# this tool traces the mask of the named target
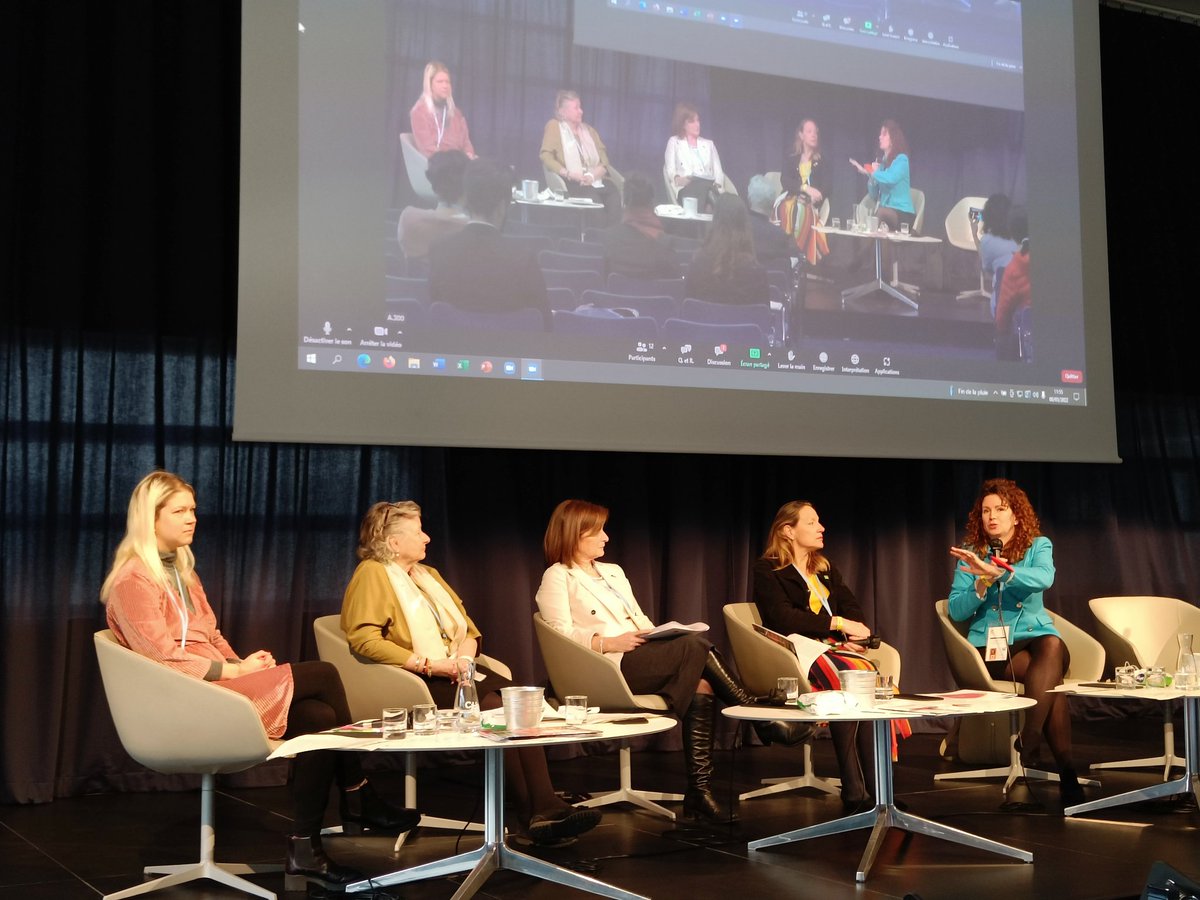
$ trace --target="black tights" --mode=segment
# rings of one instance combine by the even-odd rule
[[[1016,680],[1024,685],[1026,696],[1035,700],[1036,705],[1025,712],[1025,721],[1021,736],[1023,749],[1034,750],[1041,744],[1043,734],[1059,769],[1072,766],[1071,729],[1068,702],[1064,697],[1052,692],[1052,688],[1062,683],[1070,662],[1069,650],[1058,635],[1045,635],[1015,643],[1009,663],[997,680]]]
[[[292,777],[294,834],[308,836],[319,833],[331,786],[335,779],[342,790],[360,784],[363,779],[359,754],[328,750],[299,753],[293,762]],[[332,664],[320,661],[307,661],[291,664],[294,686],[293,696],[288,712],[285,738],[322,731],[351,722],[351,716],[340,676]]]
[[[872,798],[874,792],[873,733],[872,722],[831,722],[829,726],[841,777],[841,798],[848,803],[858,803]]]

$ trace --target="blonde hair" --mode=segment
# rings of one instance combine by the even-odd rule
[[[373,504],[364,516],[360,526],[359,545],[355,553],[360,560],[370,559],[379,562],[388,562],[394,557],[387,545],[387,537],[394,532],[394,526],[400,519],[419,519],[422,511],[415,501],[404,500],[392,502],[383,501]]]
[[[176,474],[160,470],[151,473],[142,479],[133,491],[128,505],[126,533],[115,551],[113,564],[102,585],[100,592],[100,601],[106,604],[119,572],[129,561],[137,559],[144,565],[151,576],[169,590],[171,589],[159,553],[155,526],[158,514],[175,493],[186,491],[195,499],[195,489]],[[175,568],[183,582],[189,585],[195,584],[194,570],[195,566],[194,555],[189,547],[181,546],[176,551]]]
[[[449,68],[443,63],[435,59],[426,64],[423,73],[423,81],[422,100],[431,114],[434,110],[434,102],[432,96],[431,81],[438,72],[445,72],[449,78]],[[451,91],[446,100],[447,117],[452,119],[457,111],[453,99],[451,82]]]
[[[603,506],[582,500],[570,499],[560,502],[552,514],[544,536],[544,553],[547,566],[559,563],[572,567],[581,538],[602,529],[608,518],[609,510]]]
[[[788,526],[795,526],[798,522],[801,512],[806,508],[813,508],[812,502],[801,500],[795,500],[785,503],[776,513],[768,534],[768,544],[761,559],[773,561],[777,570],[782,569],[797,562],[790,540],[783,537],[783,527]],[[826,571],[830,568],[830,563],[819,551],[809,551],[806,568],[808,574]]]

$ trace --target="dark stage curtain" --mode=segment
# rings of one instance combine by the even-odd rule
[[[1153,92],[1178,93],[1168,63],[1196,45],[1194,29],[1125,12],[1103,11],[1111,269],[1121,466],[1006,463],[1003,422],[997,424],[995,461],[983,462],[857,460],[240,444],[230,441],[236,298],[238,4],[145,2],[18,4],[5,35],[5,170],[13,214],[3,218],[4,287],[0,369],[0,713],[0,801],[30,802],[101,789],[136,789],[173,783],[145,773],[127,758],[116,739],[98,678],[90,637],[105,621],[96,594],[121,533],[129,490],[157,464],[180,472],[198,487],[198,566],[226,634],[244,652],[266,646],[282,659],[312,658],[311,620],[339,608],[362,511],[374,499],[416,498],[432,538],[429,559],[461,593],[493,653],[509,662],[520,681],[544,678],[529,619],[541,570],[541,534],[552,505],[566,496],[584,496],[611,507],[609,559],[624,566],[644,607],[656,619],[707,620],[726,647],[721,605],[748,598],[749,571],[775,508],[788,498],[810,498],[828,526],[827,550],[863,603],[872,625],[904,655],[904,684],[913,690],[951,687],[931,606],[950,584],[949,556],[980,479],[993,473],[1014,477],[1028,488],[1056,548],[1058,578],[1047,603],[1089,629],[1089,596],[1154,592],[1191,599],[1200,521],[1200,430],[1189,344],[1193,323],[1190,255],[1169,229],[1132,239],[1129,228],[1148,207],[1147,178],[1131,179],[1121,164],[1135,138],[1140,173],[1175,171],[1173,117]],[[536,162],[536,139],[560,82],[579,87],[606,139],[648,168],[659,157],[675,93],[648,100],[646,77],[631,78],[620,55],[570,49],[566,3],[467,3],[456,43],[419,52],[422,26],[435,34],[439,4],[412,2],[407,65],[448,56],[478,146],[488,151],[490,121],[535,121],[535,131],[495,129],[502,156]],[[516,10],[533,23],[546,97],[475,99],[465,86],[535,52],[511,31],[494,43],[484,39],[500,11]],[[746,147],[738,180],[767,166],[778,151]],[[408,112],[419,82],[419,69],[398,89],[396,109]],[[690,69],[654,63],[662,78],[692,82]],[[643,146],[630,136],[652,118],[664,123]],[[798,110],[788,109],[776,138],[784,142]],[[697,82],[716,104],[724,86]]]

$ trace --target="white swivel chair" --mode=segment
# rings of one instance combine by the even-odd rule
[[[332,664],[337,668],[345,689],[352,717],[356,720],[378,718],[385,707],[411,707],[416,704],[432,704],[433,700],[424,681],[416,675],[398,666],[380,664],[353,653],[341,628],[339,614],[315,618],[313,626],[319,658]],[[405,757],[405,807],[417,808],[417,754],[407,753]],[[483,831],[483,824],[422,815],[419,826],[457,830]],[[503,663],[481,654],[479,660],[496,673],[511,679],[511,672]],[[395,844],[396,851],[402,846],[409,832],[399,834]]]
[[[242,695],[159,664],[119,644],[110,630],[102,630],[93,636],[106,698],[122,745],[134,760],[151,770],[167,774],[201,774],[200,860],[192,864],[144,867],[145,874],[163,877],[105,896],[102,900],[120,900],[204,878],[258,897],[275,900],[277,894],[238,876],[282,871],[282,865],[221,864],[214,861],[215,837],[213,795],[215,775],[243,771],[263,762],[281,742],[270,740],[251,701]]]
[[[1177,637],[1179,633],[1200,633],[1200,608],[1179,599],[1157,596],[1111,596],[1090,599],[1089,605],[1098,625],[1098,638],[1105,649],[1108,666],[1114,667],[1132,663],[1140,667],[1160,666],[1172,673],[1177,663],[1178,649]],[[1160,756],[1092,764],[1092,769],[1111,769],[1164,766],[1163,780],[1169,779],[1171,766],[1183,766],[1185,761],[1175,754],[1172,703],[1162,703],[1164,753]]]
[[[580,644],[552,628],[538,612],[533,615],[535,632],[555,695],[560,699],[569,695],[587,695],[589,705],[598,707],[604,711],[644,711],[656,713],[669,713],[669,706],[662,696],[655,694],[634,695],[615,661]],[[619,753],[620,781],[618,790],[584,801],[580,806],[595,807],[627,802],[674,821],[675,814],[655,801],[681,801],[684,797],[679,794],[640,790],[632,787],[631,747],[622,740]]]
[[[945,220],[945,229],[948,243],[953,247],[974,253],[979,271],[979,288],[959,292],[955,298],[960,301],[974,299],[987,299],[991,297],[991,287],[992,273],[984,273],[978,257],[980,238],[978,218],[987,200],[983,197],[963,197],[952,207]]]
[[[725,604],[723,612],[735,660],[744,685],[751,694],[763,696],[775,689],[778,676],[798,677],[801,693],[810,693],[812,688],[794,653],[755,631],[753,626],[763,624],[757,606],[751,602]],[[812,742],[808,739],[803,746],[804,772],[801,776],[763,779],[764,787],[740,794],[740,800],[805,788],[812,788],[831,794],[840,793],[840,779],[816,776],[812,760]],[[891,675],[895,684],[899,684],[901,664],[899,653],[889,645],[882,643],[879,649],[865,654],[874,660],[881,673]]]
[[[956,683],[960,689],[979,690],[1012,693],[1012,682],[992,680],[979,652],[967,639],[968,622],[954,622],[948,615],[948,600],[942,598],[935,605],[948,662]],[[1070,664],[1064,682],[1095,681],[1103,672],[1104,650],[1100,643],[1070,621],[1046,608],[1070,654]],[[1009,765],[969,771],[936,774],[933,780],[959,780],[995,777],[1005,777],[1003,792],[1007,792],[1022,770],[1015,742],[1020,732],[1021,712],[1015,712],[1009,715]],[[1059,781],[1059,775],[1044,770],[1024,769],[1025,776],[1029,779]],[[1080,784],[1095,785],[1100,782],[1080,778]],[[1017,683],[1017,693],[1023,693],[1023,685]]]
[[[437,197],[427,177],[428,160],[415,145],[411,133],[401,133],[400,140],[403,157],[410,184],[415,194],[422,200],[437,203]]]

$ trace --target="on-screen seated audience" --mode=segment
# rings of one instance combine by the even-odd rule
[[[748,211],[740,198],[729,194],[723,194],[716,200],[712,223],[704,242],[686,272],[687,296],[712,302],[749,305],[770,303],[770,290],[768,272],[757,260]]]
[[[979,250],[981,270],[994,278],[997,269],[1006,266],[1019,245],[1011,236],[1010,227],[1011,204],[1009,199],[1004,193],[996,193],[987,198],[981,216]],[[995,316],[997,291],[994,281],[991,302],[992,315]]]
[[[461,150],[441,150],[430,157],[426,175],[438,199],[438,206],[432,210],[417,206],[406,207],[400,214],[397,229],[397,241],[407,260],[427,258],[431,243],[443,236],[459,232],[466,225],[468,218],[462,207],[463,181],[468,158]]]
[[[747,202],[749,206],[749,216],[755,252],[758,262],[768,268],[787,270],[791,268],[791,259],[797,252],[796,245],[772,219],[777,194],[769,180],[762,174],[752,176],[747,187]]]
[[[110,630],[121,644],[182,674],[208,681],[249,698],[270,737],[279,739],[326,730],[352,721],[341,679],[331,663],[316,661],[278,664],[267,649],[239,656],[218,629],[216,618],[196,571],[192,546],[197,520],[194,488],[177,475],[158,470],[143,478],[130,497],[126,530],[100,592]],[[419,822],[419,812],[391,807],[363,776],[359,754],[326,750],[297,754],[292,764],[291,793],[293,816],[285,869],[289,890],[301,889],[306,878],[337,888],[364,878],[360,872],[332,861],[322,846],[321,828],[332,785],[338,784],[342,824],[408,831]]]
[[[700,212],[706,212],[712,198],[724,190],[725,177],[714,142],[700,136],[700,119],[698,110],[692,105],[680,102],[676,104],[672,124],[673,134],[667,142],[665,153],[664,174],[677,191],[677,203],[682,205],[684,198],[695,198]]]
[[[996,307],[995,328],[999,346],[1004,347],[1013,331],[1013,319],[1018,311],[1031,305],[1031,295],[1029,271],[1030,255],[1027,213],[1022,207],[1012,209],[1009,224],[1009,230],[1014,242],[1019,242],[1019,248],[1003,268],[1003,274],[993,292]],[[1010,359],[1013,355],[1010,348],[1005,354]]]
[[[415,147],[427,158],[442,150],[460,150],[473,160],[477,156],[470,140],[468,125],[462,111],[458,109],[453,100],[450,74],[445,64],[435,60],[428,63],[424,68],[422,93],[410,111],[410,125]]]
[[[606,268],[609,273],[616,272],[633,277],[649,279],[678,277],[681,273],[677,255],[664,234],[663,224],[654,211],[654,187],[649,177],[639,172],[631,172],[624,181],[624,207],[621,223],[605,230],[602,235]]]
[[[501,232],[512,197],[512,175],[484,158],[468,162],[464,177],[464,202],[469,220],[459,232],[437,239],[431,246],[429,253],[430,267],[429,284],[431,301],[447,302],[465,311],[498,313],[530,308],[541,310],[548,324],[549,312],[545,281],[533,250],[519,242],[507,240]]]

